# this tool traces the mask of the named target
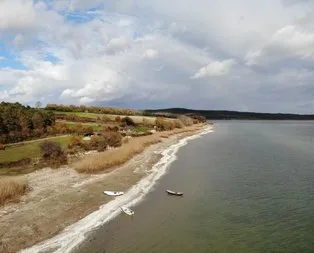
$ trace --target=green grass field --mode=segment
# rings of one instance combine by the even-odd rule
[[[62,123],[68,125],[68,127],[72,129],[74,126],[80,124],[84,126],[92,126],[94,131],[100,131],[104,128],[104,124],[102,124],[91,122],[83,123],[67,121],[57,121],[58,123]]]
[[[56,114],[71,115],[75,115],[79,117],[84,117],[94,119],[98,117],[102,118],[103,116],[107,117],[111,120],[114,121],[117,116],[118,116],[121,118],[126,117],[122,115],[103,114],[88,113],[76,112],[66,112],[54,111],[52,112]],[[128,116],[128,117],[132,118],[135,123],[139,124],[143,123],[143,119],[144,119],[148,120],[146,121],[153,125],[155,123],[156,117],[142,116]]]
[[[75,115],[79,117],[94,118],[105,116],[102,114],[89,113],[77,112],[66,112],[54,111],[52,112],[56,114],[69,115]]]
[[[4,150],[0,151],[0,162],[12,162],[27,158],[33,158],[40,157],[40,150],[39,145],[45,140],[35,140],[37,141],[28,142],[24,144],[21,144],[9,146]],[[55,141],[59,143],[60,143],[62,147],[66,147],[69,141],[70,137],[71,136],[61,136],[59,137],[54,137],[48,140]]]

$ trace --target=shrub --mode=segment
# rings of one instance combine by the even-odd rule
[[[128,126],[135,126],[136,125],[133,120],[133,119],[129,117],[125,117],[123,118],[122,118],[121,122]]]
[[[178,120],[177,118],[175,121],[174,119],[175,128],[183,128],[184,126],[185,125],[181,122],[183,121]]]
[[[203,115],[193,114],[187,114],[185,115],[193,119],[194,121],[194,123],[205,123],[207,121],[206,117],[202,116]]]
[[[105,150],[106,150],[108,144],[106,139],[102,136],[92,136],[92,137],[89,143],[90,149],[95,149],[100,152],[104,151]]]
[[[70,148],[70,149],[75,147],[84,148],[85,145],[84,144],[81,138],[82,137],[76,136],[71,136],[68,144],[68,148]]]
[[[4,145],[0,143],[0,150],[5,150],[5,145]]]
[[[193,125],[193,119],[185,115],[182,115],[177,118],[186,126],[190,126]]]
[[[175,124],[173,120],[168,120],[161,117],[158,117],[156,120],[156,126],[159,131],[162,131],[171,130],[175,128]]]
[[[101,119],[102,122],[105,123],[112,121],[111,120],[108,116],[104,115]]]
[[[48,159],[52,158],[56,158],[64,154],[64,153],[59,143],[52,141],[45,141],[40,144],[40,146],[41,154],[43,158]]]
[[[114,131],[110,131],[108,132],[104,132],[103,134],[103,138],[106,140],[107,144],[108,145],[112,147],[117,147],[121,146],[122,142],[122,135],[119,133]]]
[[[115,119],[116,122],[121,122],[121,117],[120,116],[116,116]]]

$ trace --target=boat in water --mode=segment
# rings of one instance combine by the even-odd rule
[[[124,194],[124,192],[112,191],[104,191],[104,194],[110,196],[120,196]]]
[[[182,196],[183,196],[183,192],[177,192],[170,190],[166,190],[166,191],[169,195]]]
[[[122,209],[121,210],[126,214],[131,216],[135,214],[135,212],[129,208],[124,206],[120,208]]]

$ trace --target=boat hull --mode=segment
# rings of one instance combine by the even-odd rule
[[[104,194],[108,196],[120,196],[124,194],[124,192],[120,192],[108,191],[104,191]]]
[[[166,190],[166,192],[170,195],[179,196],[183,196],[183,192],[175,192],[170,190]]]
[[[121,207],[121,210],[126,214],[130,216],[134,215],[135,212],[129,208],[125,207]]]

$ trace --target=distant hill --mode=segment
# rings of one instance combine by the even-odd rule
[[[296,114],[274,113],[267,113],[245,112],[234,111],[220,110],[195,110],[183,108],[167,108],[169,109],[146,110],[147,113],[164,115],[166,116],[182,114],[198,114],[203,116],[210,120],[230,120],[234,119],[251,120],[314,120],[314,115],[306,114]]]

